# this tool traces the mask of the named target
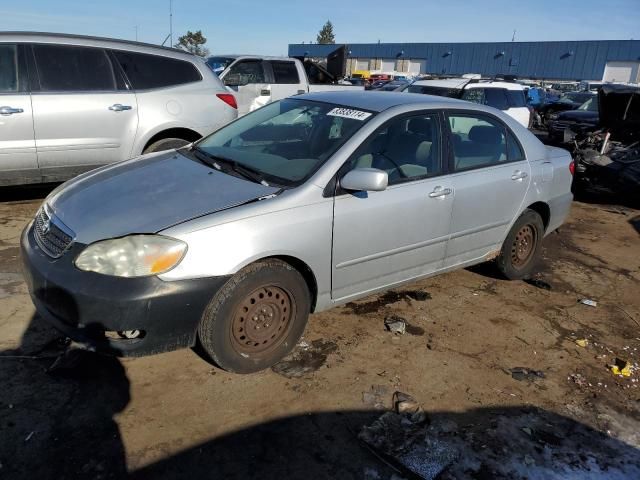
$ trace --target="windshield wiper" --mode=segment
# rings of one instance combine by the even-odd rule
[[[218,170],[222,170],[221,166],[215,161],[219,161],[229,166],[230,169],[236,173],[253,182],[262,184],[266,186],[270,186],[264,179],[262,174],[258,170],[244,165],[234,160],[224,157],[212,154],[204,150],[197,146],[193,146],[194,153],[202,155],[202,156],[197,155],[200,160],[204,161],[202,157],[207,159],[204,163],[214,167]]]

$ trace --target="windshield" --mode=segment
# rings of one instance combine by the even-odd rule
[[[460,98],[461,90],[453,88],[440,87],[420,85],[411,85],[406,89],[410,93],[416,93],[439,96],[446,97],[456,98]]]
[[[267,182],[287,186],[299,185],[309,177],[356,132],[375,115],[371,112],[327,103],[296,99],[285,99],[270,104],[243,117],[217,131],[197,144],[198,149],[211,157],[234,162],[242,167],[246,167],[262,176]]]
[[[229,65],[235,60],[235,58],[229,57],[209,57],[206,61],[207,65],[218,75]]]
[[[597,97],[594,97],[588,100],[579,107],[578,106],[578,110],[582,110],[594,112],[598,112],[598,104],[596,100],[594,99]]]

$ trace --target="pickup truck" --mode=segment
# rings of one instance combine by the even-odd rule
[[[235,93],[238,106],[238,116],[244,115],[271,102],[295,95],[312,92],[340,90],[364,90],[364,86],[340,85],[344,73],[331,68],[331,59],[329,59],[327,68],[310,60],[286,57],[244,56],[222,55],[210,57],[207,62],[211,67],[225,65],[219,76],[226,87]]]

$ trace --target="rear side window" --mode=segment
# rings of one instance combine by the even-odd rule
[[[201,74],[193,64],[187,61],[157,55],[118,51],[114,51],[116,58],[135,90],[142,90],[174,86],[190,83],[202,80]]]
[[[40,83],[40,90],[45,91],[109,91],[117,89],[113,67],[105,50],[98,48],[52,45],[33,45],[33,50]]]
[[[509,104],[507,98],[505,89],[495,88],[485,89],[485,105],[491,106],[500,110],[506,110],[509,108]]]
[[[18,47],[14,44],[0,44],[0,93],[10,93],[26,91],[26,77],[20,56],[18,53]]]
[[[513,108],[517,108],[526,107],[526,100],[525,96],[524,91],[518,90],[506,90],[506,93],[508,101],[509,107]]]
[[[454,170],[459,171],[491,166],[508,161],[507,152],[507,145],[504,126],[500,123],[483,115],[463,114],[465,115],[449,115],[448,120],[451,133],[451,142],[454,159]]]
[[[298,72],[296,66],[294,62],[278,61],[271,62],[276,85],[277,84],[296,84],[300,83]]]

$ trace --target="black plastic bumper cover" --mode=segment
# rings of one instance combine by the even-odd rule
[[[30,224],[23,232],[21,239],[21,250],[25,279],[38,314],[70,338],[100,352],[123,356],[142,356],[195,345],[197,327],[206,306],[214,294],[228,280],[227,276],[166,282],[154,276],[139,278],[122,278],[81,271],[74,266],[73,261],[85,245],[74,244],[60,259],[54,259],[46,255],[35,242]],[[145,333],[141,338],[131,339],[107,338],[104,333],[139,329]]]

